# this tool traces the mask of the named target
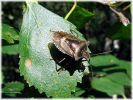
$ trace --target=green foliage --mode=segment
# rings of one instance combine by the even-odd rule
[[[91,82],[93,88],[95,89],[106,93],[110,96],[115,95],[113,94],[119,95],[123,95],[125,93],[124,88],[124,86],[131,86],[131,81],[130,76],[131,78],[131,73],[129,72],[131,69],[131,62],[125,61],[120,60],[115,57],[111,55],[105,55],[107,56],[102,56],[92,57],[91,60],[90,64],[93,65],[94,69],[96,69],[98,70],[94,72],[99,76],[99,75],[103,75],[100,77],[96,77],[92,80],[92,84]],[[105,74],[102,74],[103,73]]]
[[[126,86],[131,86],[131,82],[129,78],[125,73],[121,72],[116,72],[118,73],[113,73],[108,75],[107,78],[116,83]]]
[[[23,22],[21,29],[20,36],[20,57],[21,55],[20,63],[20,67],[19,67],[21,76],[22,75],[24,75],[25,81],[26,79],[29,84],[29,86],[35,86],[39,91],[41,93],[45,92],[45,94],[49,97],[71,97],[71,93],[72,91],[74,92],[77,85],[77,82],[81,82],[82,74],[77,71],[76,70],[72,76],[71,77],[68,71],[62,71],[58,73],[56,70],[55,62],[52,60],[50,60],[51,56],[49,49],[51,49],[51,48],[48,44],[52,42],[52,40],[50,34],[50,30],[55,31],[62,31],[70,33],[70,31],[71,27],[74,31],[73,35],[74,34],[77,34],[76,31],[75,26],[74,26],[69,22],[65,20],[61,17],[53,13],[36,3],[27,3],[28,7],[24,13]],[[83,39],[85,38],[81,37],[79,37]],[[80,34],[82,33],[77,32]]]
[[[17,44],[13,44],[15,45],[2,46],[2,53],[5,54],[11,55],[15,55],[19,53],[19,49],[18,51],[19,47],[19,45]]]
[[[80,88],[76,87],[74,94],[73,93],[72,97],[79,97],[86,91]]]
[[[131,66],[131,62],[122,60],[119,60],[119,67],[122,68],[126,69],[128,75],[131,79],[131,69],[132,71]]]
[[[18,34],[14,29],[14,28],[6,24],[2,24],[2,39],[6,40],[8,43],[12,44],[16,41],[14,40],[19,40],[19,35]]]
[[[89,11],[94,11],[92,10],[96,9],[96,3],[91,2],[87,3],[89,2],[77,2],[77,5],[85,9],[89,9]]]
[[[97,90],[107,93],[109,96],[113,96],[115,94],[119,95],[123,95],[124,93],[124,87],[123,86],[118,84],[114,82],[113,82],[107,78],[105,77],[101,78],[94,78],[91,84],[93,85],[91,86]]]
[[[110,28],[109,29],[107,32],[107,35],[111,37],[111,38],[115,40],[115,39],[126,40],[130,40],[131,38],[131,24],[127,25],[129,26],[124,26],[122,23],[118,22],[116,23]]]
[[[0,80],[1,84],[3,82],[4,84],[5,80],[5,75],[4,77],[2,70],[1,72],[1,82]]]
[[[118,62],[118,60],[115,56],[111,55],[103,56],[104,55],[100,56],[101,55],[94,57],[92,57],[90,63],[94,66],[101,66],[114,64]]]
[[[15,97],[16,95],[21,93],[21,92],[24,88],[24,84],[20,82],[16,81],[12,81],[14,82],[9,82],[5,84],[4,88],[2,89],[2,93],[3,93],[8,96]]]
[[[97,3],[84,3],[86,4],[79,3],[71,14],[68,18],[68,21],[46,9],[41,6],[37,3],[27,3],[28,7],[24,7],[24,12],[23,23],[21,28],[20,37],[20,45],[18,44],[2,46],[2,54],[15,55],[20,53],[20,60],[19,65],[20,63],[19,69],[20,74],[24,76],[24,78],[29,85],[30,86],[34,86],[40,92],[39,97],[43,93],[45,93],[47,97],[66,98],[70,97],[75,98],[82,97],[83,94],[86,93],[87,85],[84,89],[77,87],[77,82],[81,82],[83,76],[82,72],[75,71],[71,77],[67,70],[57,72],[56,70],[55,61],[50,59],[53,57],[51,53],[55,53],[57,57],[61,56],[54,50],[56,49],[53,45],[52,40],[50,35],[50,31],[62,31],[67,32],[76,36],[82,40],[85,40],[84,35],[75,29],[81,29],[85,23],[89,21],[89,31],[96,34],[96,35],[88,37],[90,42],[92,38],[91,46],[98,48],[96,44],[100,44],[97,39],[97,33],[100,34],[98,38],[103,39],[104,35],[98,32],[103,32],[107,33],[106,35],[110,36],[113,39],[127,40],[131,40],[131,24],[126,27],[121,23],[117,23],[112,26],[112,28],[105,26],[109,23],[107,19],[106,13],[102,9],[101,7],[97,8]],[[124,95],[126,92],[125,87],[131,88],[131,62],[117,59],[114,55],[108,55],[104,56],[98,56],[90,58],[90,65],[92,65],[92,70],[89,71],[93,71],[96,76],[92,77],[89,81],[92,87],[89,87],[90,90],[88,94],[88,98],[95,98],[92,92],[94,88],[95,89],[101,92],[108,94],[109,96],[113,96],[114,94],[119,95]],[[19,94],[21,94],[21,92],[24,88],[24,84],[16,81],[14,82],[5,83],[6,79],[2,71],[2,79],[4,87],[1,92],[8,96],[15,97]],[[10,26],[6,24],[2,24],[2,39],[6,40],[9,44],[13,44],[17,40],[19,40],[19,36],[17,32]],[[89,66],[88,61],[81,62],[85,66]],[[88,67],[86,67],[84,71],[84,75],[89,72]],[[110,29],[106,32],[106,29],[103,31],[103,25]],[[87,51],[91,53],[88,47]],[[31,94],[33,98],[35,93]],[[94,19],[90,20],[93,16]],[[58,64],[57,67],[61,67]],[[92,12],[89,11],[94,11]],[[20,48],[20,52],[19,51]]]
[[[69,17],[68,16],[68,20],[74,24],[77,28],[78,29],[82,28],[87,21],[90,20],[91,17],[95,15],[94,14],[83,8],[79,6],[76,6],[76,7]]]

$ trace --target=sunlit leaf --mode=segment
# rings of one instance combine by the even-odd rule
[[[40,93],[46,92],[44,93],[49,97],[71,97],[71,93],[72,91],[74,92],[77,85],[77,82],[81,82],[82,77],[82,73],[77,72],[76,70],[72,76],[71,77],[68,71],[62,71],[58,73],[56,70],[56,68],[54,60],[49,60],[51,59],[51,55],[48,46],[48,44],[52,42],[51,36],[50,34],[50,30],[55,31],[62,31],[70,33],[70,29],[71,27],[74,31],[73,35],[78,33],[75,33],[76,30],[74,26],[69,22],[65,20],[61,17],[44,8],[38,4],[36,3],[27,3],[28,7],[24,13],[23,22],[21,29],[20,40],[20,58],[21,56],[20,63],[20,71],[21,75],[24,75],[25,81],[26,79],[30,86],[34,85],[33,86],[38,89]],[[82,38],[83,40],[83,37],[79,37]]]

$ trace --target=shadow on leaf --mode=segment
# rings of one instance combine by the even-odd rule
[[[54,44],[53,43],[49,43],[48,46],[48,47],[50,51],[51,56],[52,58],[55,62],[57,64],[60,66],[62,67],[60,68],[65,68],[65,70],[66,70],[71,74],[69,75],[73,75],[73,74],[76,70],[83,71],[85,68],[82,63],[82,60],[76,61],[74,61],[76,60],[71,57],[65,54],[58,50]]]

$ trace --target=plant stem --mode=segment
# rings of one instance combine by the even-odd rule
[[[113,95],[113,100],[117,100],[117,95],[115,95],[117,94]]]
[[[127,10],[130,6],[130,4],[128,5],[127,6],[123,8],[123,11]]]
[[[127,98],[124,94],[122,95],[124,100],[127,100]]]
[[[68,18],[74,10],[76,8],[77,4],[76,0],[75,0],[73,5],[71,9],[65,17],[66,21]]]
[[[114,9],[115,8],[110,7],[111,10],[118,15],[119,15],[119,12]]]

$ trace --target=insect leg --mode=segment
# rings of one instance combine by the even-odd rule
[[[67,58],[63,58],[63,59],[58,62],[61,63]]]
[[[84,67],[88,67],[89,72],[93,78],[94,75],[93,70],[91,65],[90,64],[87,66]],[[89,60],[83,59],[81,60],[84,61],[88,61],[86,62],[90,63],[90,58]]]
[[[57,69],[57,63],[56,65],[56,71],[59,72],[63,70],[65,69],[61,67],[62,68]],[[59,64],[63,62],[66,58],[64,58],[58,62]]]
[[[56,70],[56,71],[60,73],[60,71],[64,70],[63,69],[61,66],[58,70],[57,65],[55,62]]]
[[[87,66],[89,67],[89,70],[93,78],[94,75],[93,70],[93,69],[91,65]],[[88,62],[89,64],[90,62],[90,58]]]
[[[58,72],[65,69],[62,68],[62,67],[58,69],[57,66],[56,61],[55,64],[57,73]],[[63,58],[63,59],[58,62],[58,63],[62,63],[66,58]],[[50,58],[50,60],[55,60],[52,58]]]
[[[57,69],[56,71],[59,73],[65,69],[61,67],[62,68]]]
[[[91,65],[88,66],[92,77],[94,76],[93,70]]]

